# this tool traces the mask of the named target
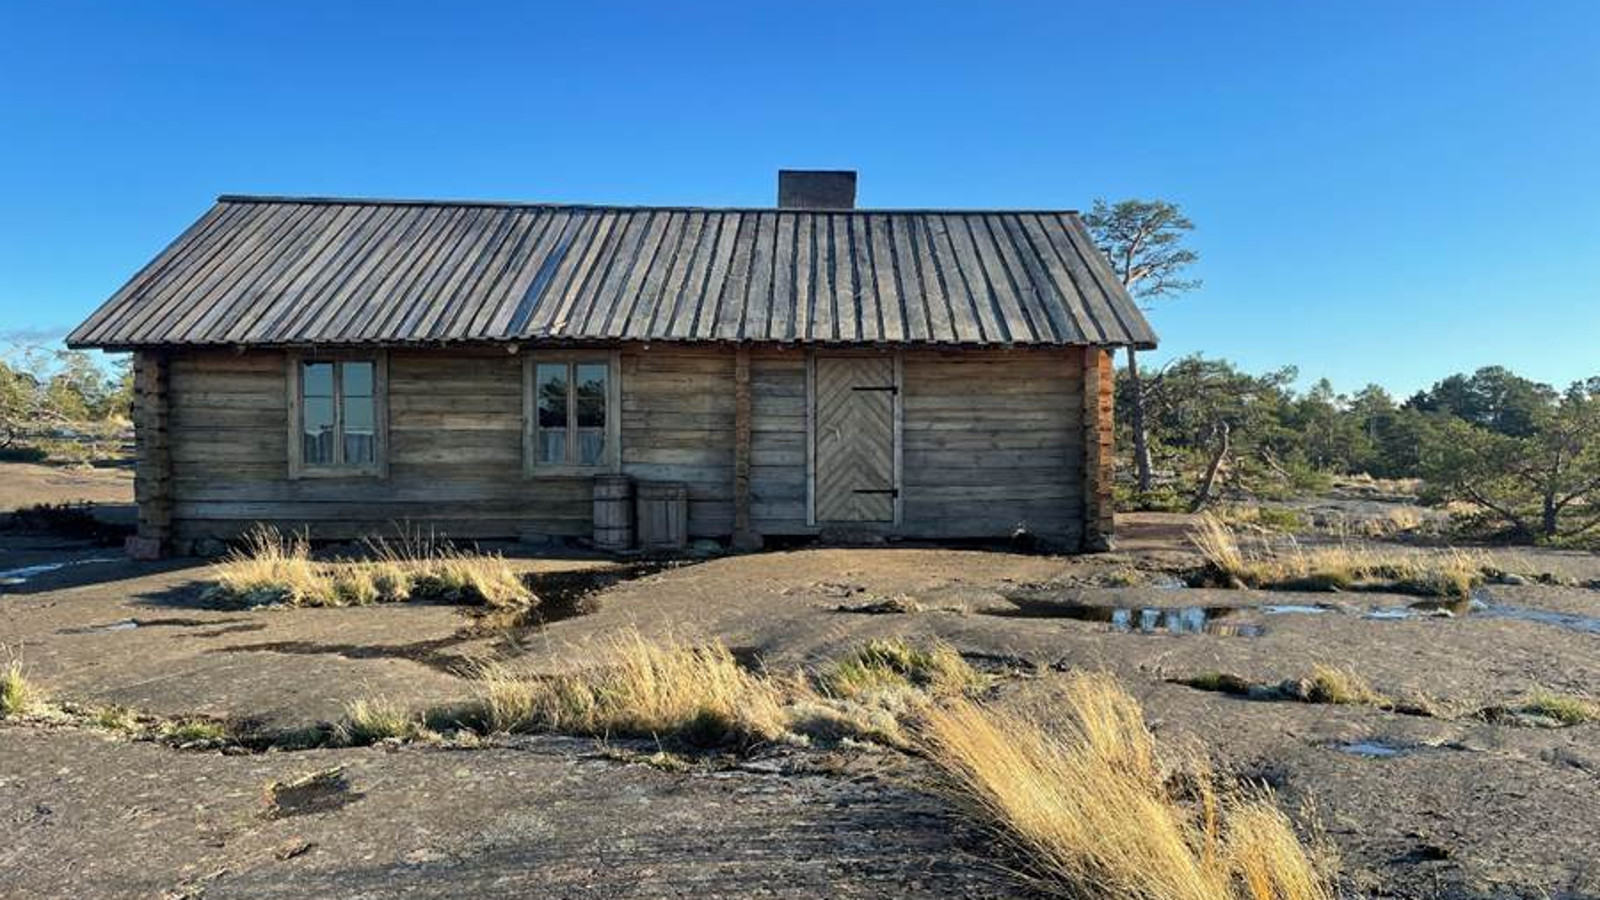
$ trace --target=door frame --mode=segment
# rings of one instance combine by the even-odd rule
[[[892,406],[893,517],[891,522],[836,523],[861,528],[895,528],[901,525],[903,518],[903,398],[904,394],[903,355],[901,351],[840,349],[836,350],[809,350],[806,355],[806,523],[809,528],[831,523],[819,523],[816,514],[816,429],[817,417],[816,372],[818,359],[829,357],[891,357],[894,390]]]

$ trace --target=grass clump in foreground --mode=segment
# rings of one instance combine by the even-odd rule
[[[1137,702],[1107,674],[1088,674],[1068,681],[1057,709],[1066,719],[1052,728],[1033,716],[989,708],[962,697],[928,708],[919,732],[929,755],[974,812],[1006,838],[1038,888],[1058,896],[1137,898],[1144,900],[1330,900],[1334,895],[1326,855],[1307,849],[1269,792],[1221,790],[1207,766],[1195,764],[1179,777],[1169,774]]]
[[[0,672],[0,719],[25,716],[37,709],[42,701],[42,694],[25,676],[21,659],[11,659]]]
[[[920,647],[897,638],[870,641],[852,654],[823,672],[818,679],[820,688],[828,695],[845,699],[854,699],[877,692],[916,689],[935,695],[959,694],[974,689],[979,685],[979,676],[951,646],[937,641],[926,647]]]
[[[436,737],[420,717],[400,704],[386,699],[361,699],[348,704],[342,721],[334,727],[333,738],[336,744],[351,746],[364,746],[388,740],[408,741]]]
[[[1390,698],[1374,690],[1364,678],[1352,670],[1318,663],[1313,666],[1307,697],[1307,702],[1342,705],[1366,705],[1387,708],[1395,705]]]
[[[1566,726],[1578,725],[1593,721],[1600,721],[1600,704],[1585,697],[1562,695],[1541,691],[1533,694],[1521,705],[1521,711],[1555,720]]]
[[[270,526],[258,526],[247,535],[244,544],[212,567],[212,596],[223,601],[253,605],[280,603],[295,606],[355,606],[417,599],[479,605],[500,609],[528,610],[539,602],[515,569],[501,555],[459,549],[421,535],[404,535],[394,543],[379,539],[368,542],[368,559],[313,560],[307,537],[295,534],[286,536]]]
[[[696,745],[743,744],[776,739],[786,731],[782,691],[774,682],[742,668],[723,645],[695,646],[673,641],[651,642],[635,632],[618,636],[602,648],[598,667],[546,677],[524,677],[502,667],[484,666],[478,676],[486,723],[492,731],[553,731],[602,736],[678,736]]]
[[[166,723],[159,728],[160,737],[172,744],[181,746],[187,744],[224,742],[229,740],[230,736],[225,725],[214,720],[198,719],[191,719]]]
[[[1205,513],[1190,538],[1221,583],[1238,587],[1289,590],[1384,590],[1428,596],[1465,598],[1485,580],[1490,560],[1483,554],[1457,550],[1388,550],[1350,543],[1308,548],[1297,544],[1275,549],[1245,548],[1231,527],[1220,518]]]
[[[720,643],[698,646],[674,640],[650,640],[630,631],[601,646],[594,667],[551,676],[528,676],[499,665],[482,666],[477,676],[484,727],[493,732],[549,731],[602,736],[674,738],[695,746],[749,747],[760,743],[864,740],[895,746],[908,744],[900,722],[925,705],[929,696],[962,691],[977,683],[978,675],[951,649],[943,645],[921,648],[899,641],[874,641],[817,677],[821,689],[801,673],[770,675],[748,671]]]

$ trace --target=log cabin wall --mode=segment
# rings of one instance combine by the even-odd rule
[[[170,358],[171,520],[179,549],[201,537],[233,537],[257,521],[310,530],[314,537],[341,540],[390,531],[401,521],[460,538],[513,537],[526,532],[588,537],[592,529],[591,478],[531,476],[524,474],[522,357],[499,349],[390,349],[387,355],[388,477],[288,478],[288,384],[286,355],[279,351],[186,351]],[[903,351],[900,435],[901,522],[886,533],[934,538],[1007,536],[1018,527],[1073,545],[1083,538],[1085,484],[1084,352],[1067,349]],[[657,347],[623,349],[620,355],[621,470],[641,480],[682,481],[689,486],[691,536],[727,537],[734,531],[737,393],[734,349]],[[800,349],[750,349],[748,491],[752,531],[764,535],[811,534],[808,488],[808,354]]]

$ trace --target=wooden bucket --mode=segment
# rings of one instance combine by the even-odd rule
[[[597,548],[614,551],[631,549],[634,541],[634,523],[633,482],[629,476],[617,474],[596,475],[593,482],[593,526],[592,541]]]

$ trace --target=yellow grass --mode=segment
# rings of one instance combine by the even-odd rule
[[[1581,696],[1561,695],[1545,691],[1537,691],[1521,706],[1524,711],[1549,717],[1569,726],[1600,720],[1600,703]]]
[[[1153,900],[1331,900],[1332,887],[1269,794],[1223,794],[1205,766],[1192,768],[1184,778],[1166,778],[1137,702],[1106,675],[1086,675],[1071,681],[1051,714],[1064,717],[1064,727],[1051,728],[1034,716],[991,709],[959,696],[928,710],[920,732],[929,754],[974,812],[1009,840],[1027,864],[1027,876],[1046,892],[1063,896]]]
[[[1293,589],[1346,589],[1365,586],[1380,587],[1424,595],[1466,597],[1483,579],[1492,562],[1487,554],[1454,549],[1440,550],[1387,549],[1349,542],[1326,546],[1305,547],[1295,542],[1282,547],[1242,545],[1234,531],[1219,518],[1206,513],[1190,535],[1191,541],[1218,573],[1247,587]]]
[[[396,702],[384,699],[363,699],[347,704],[343,720],[337,725],[336,734],[341,744],[366,745],[388,739],[411,740],[428,736],[429,732],[420,717]]]
[[[723,644],[694,645],[671,639],[651,640],[629,631],[601,645],[590,668],[553,676],[528,675],[501,664],[485,664],[475,673],[485,726],[492,732],[551,731],[593,735],[679,737],[698,744],[749,744],[772,741],[803,743],[861,740],[905,748],[909,742],[901,723],[916,714],[933,696],[972,690],[980,678],[951,647],[939,644],[921,648],[898,640],[870,642],[816,677],[821,690],[800,673],[762,675],[742,668]]]
[[[320,561],[312,559],[308,540],[301,534],[284,535],[271,526],[259,526],[246,535],[243,547],[232,551],[211,569],[217,592],[227,599],[248,603],[282,603],[298,606],[346,606],[420,599],[482,604],[497,608],[524,609],[537,605],[537,599],[511,564],[498,554],[461,550],[428,537],[403,534],[395,543],[379,539],[368,542],[369,559]]]
[[[0,672],[0,718],[17,717],[29,714],[38,707],[42,699],[39,692],[25,676],[21,659],[11,659]]]
[[[726,647],[719,644],[696,646],[672,640],[652,642],[633,631],[616,637],[599,649],[595,667],[548,677],[522,677],[501,667],[487,666],[478,676],[489,727],[498,731],[546,730],[595,735],[640,736],[676,735],[697,743],[748,742],[776,739],[786,731],[782,692],[774,683],[740,667]]]
[[[878,692],[914,689],[937,695],[970,691],[980,684],[979,676],[952,646],[937,641],[926,647],[919,647],[899,638],[870,641],[846,658],[824,671],[818,678],[819,686],[828,696],[846,699],[855,699]]]
[[[1317,663],[1313,667],[1309,698],[1312,702],[1347,705],[1367,705],[1383,707],[1393,707],[1393,700],[1374,690],[1362,676],[1349,669]]]

